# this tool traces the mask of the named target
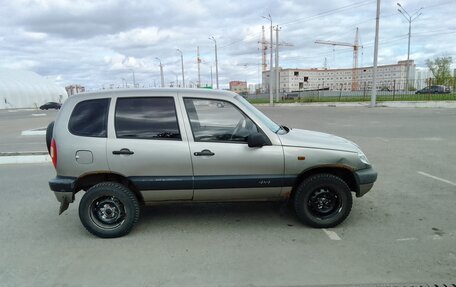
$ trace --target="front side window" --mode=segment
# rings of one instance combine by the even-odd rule
[[[76,105],[70,117],[68,128],[71,133],[78,136],[95,137],[107,137],[107,126],[108,114],[110,99],[95,99],[93,100],[88,100],[80,102]]]
[[[155,139],[162,140],[179,140],[181,139],[175,107],[174,98],[168,97],[141,97],[139,98],[119,98],[117,101],[115,116],[115,128],[117,138]]]
[[[186,98],[184,100],[185,106],[190,122],[195,141],[224,142],[246,142],[249,135],[259,130],[252,120],[245,115],[231,103],[225,101],[202,99],[194,99]]]

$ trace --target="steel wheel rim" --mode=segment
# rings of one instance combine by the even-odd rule
[[[308,209],[312,216],[322,219],[327,219],[332,217],[341,212],[342,208],[342,201],[339,193],[329,187],[325,186],[323,187],[319,187],[315,189],[311,192],[307,202]]]
[[[122,225],[125,221],[126,215],[125,208],[123,204],[117,197],[113,196],[103,196],[97,198],[93,200],[89,207],[89,216],[93,223],[100,228],[105,229],[113,229],[117,228]]]

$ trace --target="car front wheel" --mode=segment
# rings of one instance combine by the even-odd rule
[[[91,187],[82,198],[79,205],[79,216],[82,223],[87,230],[98,237],[107,238],[121,237],[129,233],[139,218],[140,213],[138,200],[133,192],[125,186],[115,182],[103,182]]]
[[[294,208],[297,216],[300,221],[312,227],[319,228],[329,228],[337,225],[344,221],[351,211],[352,203],[352,197],[350,189],[346,183],[340,178],[331,174],[317,174],[306,178],[298,187],[294,199]]]

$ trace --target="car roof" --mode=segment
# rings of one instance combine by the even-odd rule
[[[130,88],[126,89],[114,89],[81,93],[69,97],[74,98],[80,100],[88,98],[97,98],[117,96],[125,97],[146,96],[162,96],[167,93],[172,94],[190,94],[194,95],[196,93],[203,95],[209,95],[227,97],[234,97],[239,95],[230,91],[199,88]]]

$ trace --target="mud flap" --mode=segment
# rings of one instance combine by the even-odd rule
[[[64,211],[68,209],[69,206],[69,202],[65,200],[62,202],[61,203],[59,210],[59,215],[61,215]]]

